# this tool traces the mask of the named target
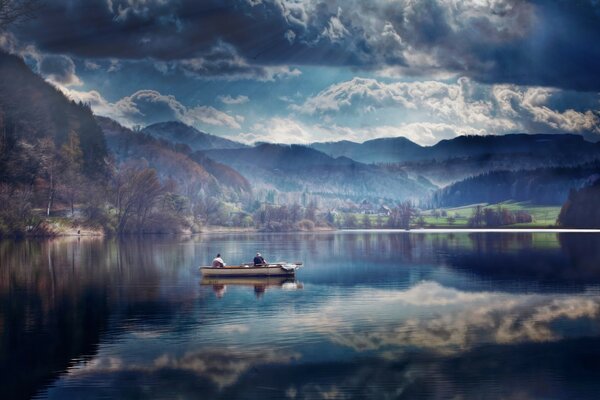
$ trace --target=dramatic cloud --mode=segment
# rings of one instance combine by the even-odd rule
[[[299,313],[290,326],[283,329],[320,331],[334,343],[352,348],[357,351],[380,351],[383,357],[397,358],[397,354],[414,347],[442,354],[452,355],[470,350],[484,344],[497,344],[504,345],[558,341],[573,334],[559,324],[562,320],[596,322],[600,314],[600,298],[596,296],[583,296],[532,294],[515,295],[498,292],[465,292],[428,281],[419,283],[405,291],[393,291],[366,289],[355,292],[351,298],[334,299],[311,312]],[[354,305],[351,314],[345,313],[343,303],[349,301]],[[356,315],[369,316],[368,322],[356,318]],[[592,334],[598,330],[597,325],[589,324]],[[378,298],[376,307],[368,299]]]
[[[77,368],[72,369],[65,378],[69,380],[82,379],[87,376],[126,373],[132,372],[150,374],[159,374],[166,371],[175,371],[181,374],[187,373],[192,374],[199,379],[209,379],[221,389],[235,384],[241,376],[251,369],[264,364],[288,364],[300,358],[298,353],[280,351],[265,347],[258,348],[254,347],[241,349],[229,346],[218,349],[204,349],[188,351],[181,355],[161,352],[164,347],[156,345],[149,339],[148,352],[140,352],[140,357],[134,360],[124,360],[117,356],[99,356]],[[148,340],[147,336],[135,340]]]
[[[454,84],[435,81],[398,82],[386,83],[373,79],[354,78],[331,86],[314,96],[307,99],[302,105],[291,105],[292,110],[311,115],[324,115],[345,112],[367,113],[374,110],[387,107],[406,110],[416,113],[426,113],[427,120],[447,124],[460,124],[485,133],[504,133],[518,130],[533,131],[540,128],[555,131],[600,133],[600,112],[596,109],[579,111],[568,109],[562,111],[550,108],[548,104],[553,96],[561,96],[560,90],[536,87],[527,88],[514,85],[487,85],[477,84],[466,78],[460,78]]]
[[[275,75],[267,69],[301,64],[357,67],[369,70],[395,71],[405,74],[457,73],[482,82],[558,87],[582,90],[600,90],[600,76],[595,72],[600,69],[600,14],[597,0],[567,1],[499,0],[368,1],[350,0],[265,0],[261,1],[233,0],[223,1],[107,0],[49,0],[43,17],[18,29],[20,36],[37,44],[42,51],[81,57],[176,61],[189,60],[185,64],[191,73],[217,76],[215,65],[223,65],[225,74],[233,75],[241,68],[243,77]]]
[[[297,69],[284,66],[263,66],[250,64],[248,61],[238,55],[235,49],[231,46],[223,43],[219,43],[208,52],[198,57],[186,59],[171,63],[172,67],[181,69],[188,76],[199,78],[213,78],[233,80],[246,79],[252,79],[262,81],[269,81],[279,78],[298,76],[302,73]]]
[[[186,107],[171,95],[165,95],[153,90],[141,90],[121,99],[114,103],[110,103],[96,91],[84,92],[62,88],[63,92],[69,97],[77,101],[81,101],[90,105],[94,113],[112,118],[127,126],[131,126],[136,124],[147,125],[152,123],[173,120],[177,120],[192,126],[212,125],[238,129],[242,128],[238,121],[242,121],[243,117],[233,116],[209,106]]]

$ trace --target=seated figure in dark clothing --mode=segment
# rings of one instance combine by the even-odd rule
[[[255,256],[253,261],[255,266],[263,265],[267,264],[266,260],[262,257],[260,253],[256,253],[256,256]]]

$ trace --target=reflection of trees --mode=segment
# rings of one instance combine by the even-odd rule
[[[571,276],[577,277],[581,279],[590,279],[597,283],[600,279],[600,235],[592,233],[560,233],[558,239],[562,250],[568,259],[571,267],[566,271]]]
[[[475,273],[485,278],[506,281],[519,281],[526,280],[541,284],[550,283],[552,289],[563,288],[576,289],[578,285],[583,285],[600,282],[600,236],[592,234],[567,233],[500,232],[502,233],[469,233],[467,242],[441,242],[449,237],[443,234],[437,239],[432,239],[434,253],[440,254],[439,261],[448,264],[454,268]]]
[[[155,313],[170,314],[160,293],[160,279],[169,279],[169,274],[159,270],[168,258],[170,267],[175,259],[181,261],[176,253],[182,246],[171,246],[158,252],[152,248],[152,240],[133,239],[123,242],[94,239],[60,239],[45,241],[0,241],[0,385],[6,398],[29,398],[69,365],[72,358],[93,355],[101,335],[107,328],[109,316],[117,317],[116,321],[143,313],[146,317]],[[175,280],[176,268],[169,268]]]

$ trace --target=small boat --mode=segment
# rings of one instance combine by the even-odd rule
[[[295,276],[296,270],[302,266],[302,263],[296,263],[278,262],[259,266],[255,266],[252,264],[244,264],[236,266],[228,266],[217,268],[206,266],[200,267],[200,270],[204,276],[217,277],[239,277],[243,276],[248,277],[278,276],[289,277]]]

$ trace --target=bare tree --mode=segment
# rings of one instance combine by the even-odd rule
[[[142,230],[147,217],[161,194],[163,193],[163,189],[159,181],[155,169],[143,168],[132,166],[125,166],[114,175],[113,182],[114,204],[116,209],[117,219],[117,229],[118,233],[122,233],[126,231],[131,220],[134,221],[135,228],[138,232]]]
[[[43,5],[42,0],[0,0],[0,31],[7,29],[9,25],[22,21],[34,18]]]

